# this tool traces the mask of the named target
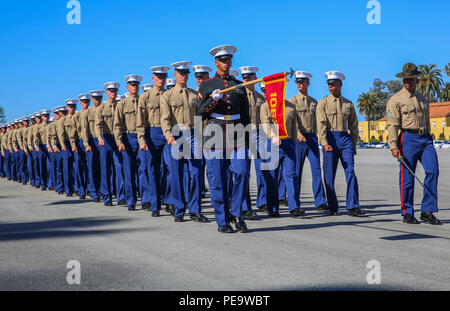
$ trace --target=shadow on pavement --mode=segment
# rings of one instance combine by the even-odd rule
[[[68,199],[70,200],[57,201],[46,204],[46,206],[61,205],[70,205],[88,203],[95,203],[90,199]],[[104,205],[100,203],[96,203],[98,204],[102,206]]]
[[[331,222],[323,223],[307,224],[289,225],[285,226],[269,227],[252,229],[250,228],[247,233],[259,232],[291,230],[303,230],[324,228],[328,227],[347,226],[354,226],[380,230],[397,233],[401,234],[390,236],[384,237],[380,237],[380,239],[388,240],[392,241],[414,239],[420,239],[439,238],[443,239],[450,240],[449,238],[441,236],[424,234],[420,234],[413,232],[392,229],[379,227],[375,226],[368,226],[368,224],[385,223],[397,222],[397,220],[391,220],[385,219],[369,221],[364,217],[360,220],[351,221]]]
[[[271,231],[292,230],[300,230],[315,229],[327,227],[346,226],[354,226],[359,224],[363,224],[381,222],[392,222],[395,220],[388,220],[360,221],[352,221],[330,222],[324,223],[304,224],[290,225],[284,226],[270,227],[251,229],[248,230],[248,232],[260,232]],[[341,217],[340,215],[336,217]],[[299,217],[298,219],[303,219]]]
[[[147,229],[95,229],[93,228],[108,225],[116,225],[127,221],[131,221],[131,219],[106,218],[101,219],[97,218],[70,218],[68,219],[61,219],[45,221],[29,222],[7,224],[9,223],[0,223],[0,241],[7,241],[33,239],[50,238],[56,238],[73,237],[91,235],[117,234],[119,233],[144,230],[149,230]]]

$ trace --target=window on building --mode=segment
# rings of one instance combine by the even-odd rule
[[[434,120],[432,123],[432,127],[435,128],[436,128],[436,123]]]
[[[446,121],[442,121],[442,127],[445,128],[446,126]]]
[[[385,131],[386,127],[383,123],[382,128],[382,130]]]
[[[375,125],[373,125],[372,128],[373,131],[376,131],[377,130],[377,126]]]

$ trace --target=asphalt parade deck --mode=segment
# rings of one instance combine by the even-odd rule
[[[294,219],[290,217],[286,206],[282,206],[281,218],[270,218],[261,212],[255,219],[247,221],[249,233],[218,234],[208,196],[203,202],[204,213],[212,222],[205,224],[192,222],[174,223],[173,218],[162,210],[160,218],[154,218],[149,211],[137,210],[129,213],[124,206],[106,207],[101,203],[71,198],[0,179],[0,290],[307,290],[391,289],[396,290],[450,290],[450,151],[438,150],[440,166],[439,198],[440,210],[436,215],[442,222],[441,227],[427,224],[408,225],[401,222],[398,185],[398,164],[391,156],[389,150],[357,150],[356,171],[359,183],[361,207],[366,211],[366,216],[357,218],[349,216],[344,207],[345,195],[345,180],[342,166],[338,171],[336,186],[341,206],[341,216],[333,217],[312,209],[310,164],[306,161],[302,186],[301,202],[307,213],[305,217]],[[71,270],[66,264],[76,259],[81,265],[81,285],[69,285],[66,279]],[[367,277],[375,270],[367,263],[374,260],[380,263],[380,284],[368,284]],[[416,181],[416,219],[420,218],[421,187]],[[251,185],[252,199],[256,199],[254,173]],[[419,165],[416,172],[423,181],[423,168]]]

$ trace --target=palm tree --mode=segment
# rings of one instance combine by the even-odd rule
[[[443,83],[441,72],[441,70],[436,68],[436,65],[432,64],[433,65],[419,65],[418,68],[422,74],[419,78],[419,82],[417,86],[417,90],[430,102],[435,100],[439,95],[441,87]]]
[[[0,123],[2,123],[6,122],[6,114],[5,116],[4,110],[2,106],[0,106]]]
[[[448,63],[444,68],[444,73],[445,71],[446,75],[450,77],[450,63]]]
[[[443,87],[441,93],[440,91],[439,97],[441,101],[450,101],[450,83],[446,82]]]
[[[358,104],[357,107],[359,111],[360,114],[365,115],[365,117],[368,122],[368,141],[370,144],[370,121],[377,115],[378,111],[379,104],[378,103],[378,97],[374,93],[369,91],[368,93],[363,93],[359,96],[357,100]]]

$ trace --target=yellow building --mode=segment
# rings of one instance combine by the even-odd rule
[[[450,140],[450,102],[443,102],[439,103],[430,103],[430,127],[433,140]],[[369,136],[371,141],[376,140],[382,142],[387,142],[388,133],[387,132],[387,122],[385,117],[377,121],[363,121],[359,122],[359,134],[360,141],[369,142]],[[370,125],[370,131],[368,128]],[[367,134],[370,133],[370,136]]]

